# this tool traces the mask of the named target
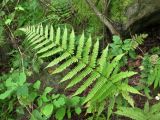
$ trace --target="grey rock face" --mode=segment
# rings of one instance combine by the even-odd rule
[[[142,29],[150,25],[153,25],[160,24],[160,0],[135,0],[135,2],[133,2],[133,4],[128,7],[125,13],[125,15],[127,18],[127,20],[125,24],[124,22],[123,28],[126,30],[130,28],[134,31],[136,32],[137,30]]]

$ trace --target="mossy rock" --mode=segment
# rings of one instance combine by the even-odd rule
[[[111,0],[110,7],[110,13],[109,11],[110,14],[109,15],[112,20],[119,23],[125,23],[123,22],[127,21],[127,16],[125,15],[126,11],[127,8],[134,3],[135,0],[113,0],[112,2]]]
[[[126,14],[126,15],[128,19],[124,26],[126,30],[127,29],[132,28],[132,30],[136,32],[137,31],[143,29],[148,26],[153,25],[160,24],[160,0],[138,0],[133,3],[135,4],[133,4],[127,9]]]
[[[113,0],[115,1],[111,2],[111,7],[110,16],[113,22],[118,23],[121,25],[120,31],[125,31],[129,29],[135,32],[140,31],[146,27],[152,25],[160,24],[160,0]]]

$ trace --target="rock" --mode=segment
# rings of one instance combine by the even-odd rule
[[[131,28],[133,32],[139,31],[144,28],[151,25],[160,24],[160,0],[137,0],[131,4],[127,9],[125,13],[125,14],[127,18],[126,24],[125,22],[124,25],[124,29],[126,30],[130,28]]]
[[[111,11],[110,16],[111,18],[114,22],[117,27],[117,22],[121,27],[116,28],[121,32],[119,33],[124,33],[124,31],[128,31],[128,30],[134,33],[138,32],[145,28],[149,26],[160,24],[160,0],[127,0],[123,1],[119,0],[118,2],[119,2],[118,6],[117,4],[117,0],[116,0],[112,2],[115,2],[111,4]],[[115,6],[116,4],[117,6],[115,9]]]

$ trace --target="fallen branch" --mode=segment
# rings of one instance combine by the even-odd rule
[[[112,35],[120,35],[117,31],[109,21],[107,18],[106,20],[106,18],[95,6],[90,0],[86,0],[86,1],[90,7],[92,10],[93,8],[93,10],[96,15],[100,20],[103,24],[106,24],[104,25],[108,28]]]

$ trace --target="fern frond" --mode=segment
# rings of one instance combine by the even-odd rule
[[[91,56],[90,65],[92,68],[95,68],[97,61],[96,63],[98,54],[99,47],[99,43],[98,39],[94,46],[93,51]]]
[[[119,110],[115,112],[116,114],[128,117],[133,119],[134,120],[147,120],[145,116],[141,110],[142,109],[136,108],[132,109],[134,108],[122,107],[121,107],[118,109]]]
[[[74,68],[72,69],[74,70],[70,71],[66,76],[62,77],[64,78],[60,81],[63,82],[72,78],[80,71],[85,67],[87,66],[83,63],[82,62],[78,63],[78,65]]]
[[[56,38],[55,43],[58,45],[60,45],[60,36],[61,32],[59,27],[56,32]]]
[[[29,39],[28,40],[28,44],[32,44],[32,43],[40,38],[41,38],[41,36],[36,34],[32,34],[35,35]]]
[[[97,71],[102,72],[105,70],[104,69],[105,65],[106,67],[106,60],[108,53],[108,47],[107,45],[106,49],[104,49],[100,58],[99,63],[99,70]],[[104,73],[102,73],[102,74],[103,74]]]
[[[123,83],[119,86],[119,89],[123,90],[121,91],[126,91],[131,93],[138,94],[142,95],[139,91],[132,87],[127,84]]]
[[[110,79],[112,82],[112,83],[116,83],[117,82],[124,78],[130,77],[138,73],[135,72],[127,71],[125,72],[121,72],[112,76]]]
[[[78,87],[78,90],[72,95],[75,96],[77,95],[80,94],[88,88],[86,87],[89,87],[96,79],[100,77],[100,73],[99,75],[98,73],[93,71],[88,79],[84,81],[83,85],[82,86],[81,85],[79,89]]]
[[[34,47],[33,49],[35,49],[35,50],[40,48],[44,46],[45,45],[50,42],[49,40],[45,39],[44,41]]]
[[[111,97],[109,100],[108,110],[107,115],[107,120],[109,120],[110,117],[113,111],[115,102],[115,97]]]
[[[74,57],[72,57],[72,58],[68,60],[58,67],[57,67],[55,71],[52,72],[52,74],[60,73],[61,72],[71,65],[72,64],[76,62],[78,62],[78,60]]]
[[[62,39],[62,47],[63,49],[67,49],[67,28],[65,27]]]
[[[90,36],[87,41],[84,48],[83,59],[83,63],[84,61],[87,65],[89,61],[89,55],[91,48],[92,43],[91,38],[91,36]]]
[[[57,64],[63,60],[69,57],[71,55],[67,52],[64,53],[59,57],[55,59],[51,62],[50,62],[46,68],[51,67]]]
[[[53,26],[51,24],[50,31],[49,38],[50,36],[49,40],[53,42],[54,38],[54,33]]]
[[[75,34],[73,29],[70,35],[69,48],[68,52],[69,50],[69,53],[73,54],[72,53],[74,52],[75,46]]]
[[[107,71],[105,75],[107,79],[109,77],[113,70],[117,65],[119,61],[123,56],[125,54],[121,54],[121,55],[116,56],[110,64],[108,64],[107,69]]]
[[[46,25],[45,30],[45,38],[48,39],[49,30],[48,25]]]
[[[123,93],[122,91],[122,95],[124,99],[128,101],[129,104],[133,107],[134,107],[134,101],[132,97],[130,96],[128,92],[124,91]]]
[[[36,53],[38,54],[43,53],[47,51],[56,46],[55,44],[48,42],[51,44],[49,44],[46,46],[45,46]]]
[[[110,82],[107,83],[103,84],[101,88],[98,90],[94,96],[94,98],[92,100],[93,102],[98,101],[102,101],[106,98],[111,94],[113,93],[110,91],[114,91],[112,90],[117,89],[116,86],[115,86]],[[104,90],[104,88],[105,88],[105,89]],[[111,92],[108,92],[109,91]]]
[[[47,57],[52,56],[64,50],[60,47],[57,48],[53,49],[49,51],[48,51],[40,56],[40,58],[44,58]]]
[[[102,77],[98,79],[96,84],[93,88],[92,90],[87,96],[84,102],[82,103],[85,103],[92,99],[100,88],[102,88],[102,87],[106,80],[104,77]],[[106,89],[106,88],[105,87],[105,89]]]
[[[34,33],[40,34],[40,25],[38,25],[36,29],[36,32]],[[33,32],[32,29],[34,27],[31,26],[27,29]]]
[[[160,106],[160,102],[154,105],[150,108],[150,113],[155,114],[153,113],[160,112],[160,108],[159,110]]]
[[[66,88],[69,88],[74,86],[79,83],[81,84],[80,86],[73,95],[74,96],[80,94],[84,91],[90,86],[93,85],[92,89],[87,96],[84,102],[85,103],[91,101],[101,101],[107,97],[111,94],[115,94],[115,91],[119,90],[121,88],[119,84],[122,79],[129,77],[137,73],[133,72],[121,72],[118,65],[120,60],[123,56],[124,54],[119,55],[114,58],[113,60],[110,60],[106,57],[108,57],[108,47],[105,48],[101,54],[99,54],[99,41],[97,40],[95,44],[92,46],[92,40],[90,35],[86,41],[85,39],[84,32],[83,32],[78,41],[78,45],[76,47],[75,40],[75,34],[73,29],[69,35],[67,28],[63,30],[58,27],[54,35],[54,33],[53,26],[49,27],[50,26],[47,26],[43,28],[41,24],[37,26],[30,26],[26,28],[22,29],[25,33],[26,33],[27,37],[25,41],[27,43],[28,47],[32,48],[38,54],[40,58],[47,58],[53,56],[54,59],[48,64],[46,68],[55,66],[55,65],[59,66],[51,73],[53,74],[57,73],[62,72],[68,67],[73,65],[73,63],[75,67],[71,68],[71,70],[64,76],[60,82],[64,82],[70,79],[72,80],[69,83]],[[130,92],[135,93],[139,93],[128,87],[127,91]],[[98,56],[100,55],[100,59]]]
[[[40,37],[34,41],[32,41],[30,42],[30,46],[33,47],[33,45],[37,45],[36,44],[44,41],[45,39],[45,37]]]
[[[39,32],[42,37],[44,32],[42,24],[40,24],[40,31]],[[38,32],[37,31],[37,33],[38,33]]]
[[[92,70],[90,68],[86,68],[88,69],[83,70],[80,74],[71,81],[66,88],[69,88],[78,83],[89,74]]]
[[[80,38],[78,46],[77,51],[76,57],[79,58],[81,58],[84,45],[84,33],[83,33]]]

